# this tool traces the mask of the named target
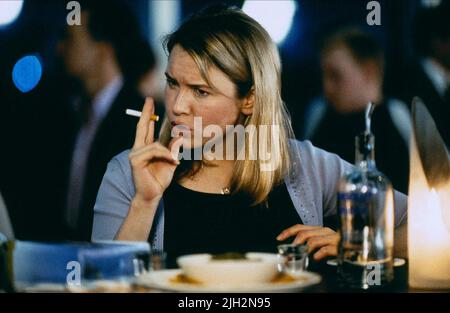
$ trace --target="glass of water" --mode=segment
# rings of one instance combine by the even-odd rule
[[[293,274],[301,272],[307,270],[308,264],[309,263],[308,256],[308,247],[306,244],[300,245],[288,244],[278,245],[278,271]]]
[[[149,269],[152,271],[162,270],[166,268],[167,258],[167,253],[163,251],[155,250],[151,252],[150,256]]]

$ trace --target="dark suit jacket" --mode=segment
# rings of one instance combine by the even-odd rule
[[[407,194],[408,190],[409,167],[408,158],[408,149],[400,133],[392,119],[386,103],[384,102],[375,108],[372,119],[372,131],[375,137],[375,157],[377,168],[389,178],[395,189]],[[324,115],[310,139],[314,145],[327,151],[335,153],[345,160],[351,163],[355,163],[355,137],[365,129],[364,112],[353,113],[349,114],[341,114],[335,111],[332,106],[328,105]]]
[[[1,190],[8,208],[17,239],[39,241],[63,241],[68,240],[89,241],[92,227],[93,209],[99,187],[109,161],[117,154],[133,146],[138,118],[126,115],[126,108],[142,110],[144,99],[130,85],[124,85],[111,106],[109,111],[98,128],[89,153],[81,202],[78,226],[74,229],[69,229],[65,222],[66,206],[71,160],[80,124],[78,115],[69,104],[68,94],[63,81],[53,80],[45,83],[34,92],[21,96],[13,103],[18,113],[6,116],[14,127],[5,128],[5,137],[10,138],[5,147],[1,164],[2,168],[0,179]],[[156,114],[163,118],[163,110],[161,105],[156,107]]]
[[[450,147],[450,103],[448,97],[445,99],[438,93],[430,79],[423,69],[419,62],[412,66],[406,69],[405,68],[404,81],[401,94],[399,97],[409,105],[411,105],[413,97],[417,96],[421,98],[432,116],[443,139],[449,149]]]
[[[124,111],[128,108],[141,111],[143,106],[144,100],[134,89],[125,85],[121,90],[111,106],[109,111],[99,126],[91,146],[88,158],[84,183],[77,229],[69,231],[69,239],[74,240],[89,241],[91,237],[92,224],[93,218],[93,209],[95,202],[97,193],[108,163],[114,156],[124,150],[132,147],[134,141],[137,121],[138,123],[138,118],[126,115]],[[71,162],[68,162],[69,167]]]

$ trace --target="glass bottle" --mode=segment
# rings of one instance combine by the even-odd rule
[[[338,280],[340,284],[351,288],[366,289],[384,286],[393,280],[393,242],[394,212],[393,191],[392,186],[387,177],[377,170],[374,157],[375,153],[375,139],[370,130],[370,118],[373,108],[370,103],[370,108],[366,113],[366,130],[355,138],[355,168],[340,180],[338,190],[338,217],[340,238],[338,256]]]

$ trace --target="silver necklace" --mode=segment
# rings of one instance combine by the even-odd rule
[[[221,193],[222,195],[226,195],[230,194],[230,192],[229,188],[226,187],[221,189]]]

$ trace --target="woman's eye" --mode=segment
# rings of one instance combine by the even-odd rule
[[[195,96],[202,97],[206,97],[210,94],[208,92],[201,89],[196,88],[195,87],[194,92],[197,95]]]
[[[173,88],[177,85],[176,82],[175,82],[171,80],[167,79],[166,82],[167,86],[170,86],[168,87]]]

